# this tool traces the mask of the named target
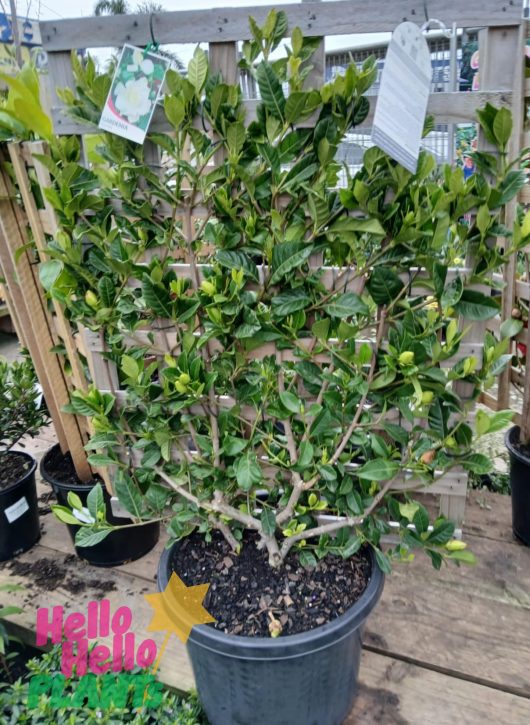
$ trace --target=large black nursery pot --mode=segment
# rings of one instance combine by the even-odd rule
[[[40,539],[40,532],[35,474],[37,463],[33,457],[24,452],[17,451],[6,453],[7,456],[16,456],[25,458],[24,471],[18,480],[5,487],[0,482],[0,561],[4,561],[28,550]]]
[[[518,426],[514,426],[505,434],[505,444],[508,449],[510,457],[510,472],[512,507],[512,526],[514,535],[526,545],[530,547],[530,456],[517,446],[519,440],[520,430]]]
[[[116,566],[139,559],[153,549],[159,538],[160,528],[159,521],[133,527],[129,526],[121,531],[113,531],[104,540],[93,546],[87,547],[75,546],[76,552],[79,557],[96,566],[109,567]],[[68,506],[67,494],[71,491],[78,495],[85,507],[90,489],[90,485],[80,483],[74,479],[66,482],[58,479],[54,474],[51,463],[59,450],[58,443],[48,451],[41,461],[40,472],[44,480],[51,485],[58,503],[64,506]],[[103,491],[106,507],[107,520],[114,525],[124,525],[133,523],[130,518],[118,517],[113,514],[109,495],[103,486]],[[80,527],[75,525],[65,524],[75,545],[75,536]]]
[[[339,725],[348,716],[357,693],[362,631],[367,618],[379,599],[384,585],[384,577],[371,552],[371,578],[361,597],[347,612],[328,623],[303,633],[274,638],[256,638],[225,634],[206,624],[193,627],[187,644],[200,700],[211,725]],[[158,589],[164,591],[173,570],[174,553],[179,545],[177,541],[170,549],[164,550],[158,567]]]

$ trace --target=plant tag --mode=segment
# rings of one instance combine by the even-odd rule
[[[22,496],[22,498],[4,510],[4,512],[7,518],[9,523],[12,523],[23,515],[25,512],[29,510],[29,505],[26,498]]]
[[[419,27],[412,22],[404,22],[395,29],[386,55],[375,113],[372,134],[372,142],[413,173],[416,171],[431,82],[432,71],[429,47]]]
[[[140,144],[144,142],[170,61],[161,56],[130,45],[124,45],[99,124],[100,128]]]

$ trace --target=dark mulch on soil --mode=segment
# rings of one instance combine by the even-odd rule
[[[32,465],[32,461],[23,454],[11,451],[0,457],[0,490],[8,487],[22,479],[30,469]]]
[[[10,640],[7,646],[7,656],[3,663],[0,659],[0,684],[5,683],[13,683],[19,678],[24,677],[27,673],[26,663],[34,657],[40,654],[40,650],[20,642],[12,640]]]
[[[67,567],[54,560],[46,558],[42,558],[32,562],[25,562],[15,559],[8,563],[9,570],[15,575],[28,577],[36,589],[42,589],[48,591],[52,591],[60,587],[75,595],[90,589],[103,593],[117,590],[114,582],[108,579],[83,578],[73,575]],[[79,561],[75,555],[71,554],[64,557],[63,564],[71,564],[74,560],[80,565]]]
[[[49,475],[60,483],[76,485],[85,485],[92,488],[95,482],[84,483],[78,478],[70,452],[63,454],[58,444],[52,448],[46,455],[45,468],[48,475]]]
[[[291,551],[283,568],[274,570],[269,566],[267,553],[256,548],[254,535],[250,535],[239,556],[234,554],[225,540],[218,532],[214,532],[212,542],[207,544],[201,535],[194,534],[184,539],[173,555],[172,568],[187,585],[211,583],[204,605],[217,622],[213,626],[226,633],[249,636],[268,637],[271,617],[280,622],[283,635],[303,632],[324,624],[340,616],[355,603],[365,589],[370,578],[370,563],[366,552],[361,552],[349,559],[329,556],[319,562],[317,567],[311,569],[300,566],[297,554]]]

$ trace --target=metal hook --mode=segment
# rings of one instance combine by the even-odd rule
[[[441,29],[443,33],[446,37],[451,37],[452,31],[446,26],[444,22],[438,19],[434,18],[430,18],[422,25],[421,30],[422,33],[426,33],[432,28],[430,27],[434,25]]]

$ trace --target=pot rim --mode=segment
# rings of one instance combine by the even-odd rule
[[[240,659],[286,659],[308,654],[324,648],[348,636],[352,631],[362,625],[379,600],[384,584],[385,576],[377,564],[373,548],[368,549],[371,566],[370,580],[359,598],[348,610],[331,621],[307,631],[273,639],[226,634],[207,625],[194,625],[188,640],[195,645],[223,655]],[[169,579],[168,574],[170,558],[175,547],[179,545],[178,540],[169,548],[163,550],[159,563],[157,581],[159,592],[166,588]]]
[[[523,464],[530,467],[530,457],[525,455],[520,451],[516,449],[514,444],[520,430],[520,427],[516,425],[510,428],[505,434],[504,439],[505,445],[508,449],[509,453],[514,459]]]
[[[10,450],[4,455],[9,455],[14,454],[21,455],[28,459],[31,463],[31,466],[29,470],[25,472],[23,476],[16,481],[10,484],[8,487],[0,488],[0,496],[9,493],[22,484],[23,484],[35,473],[37,466],[37,460],[30,454],[25,451],[15,450]]]

